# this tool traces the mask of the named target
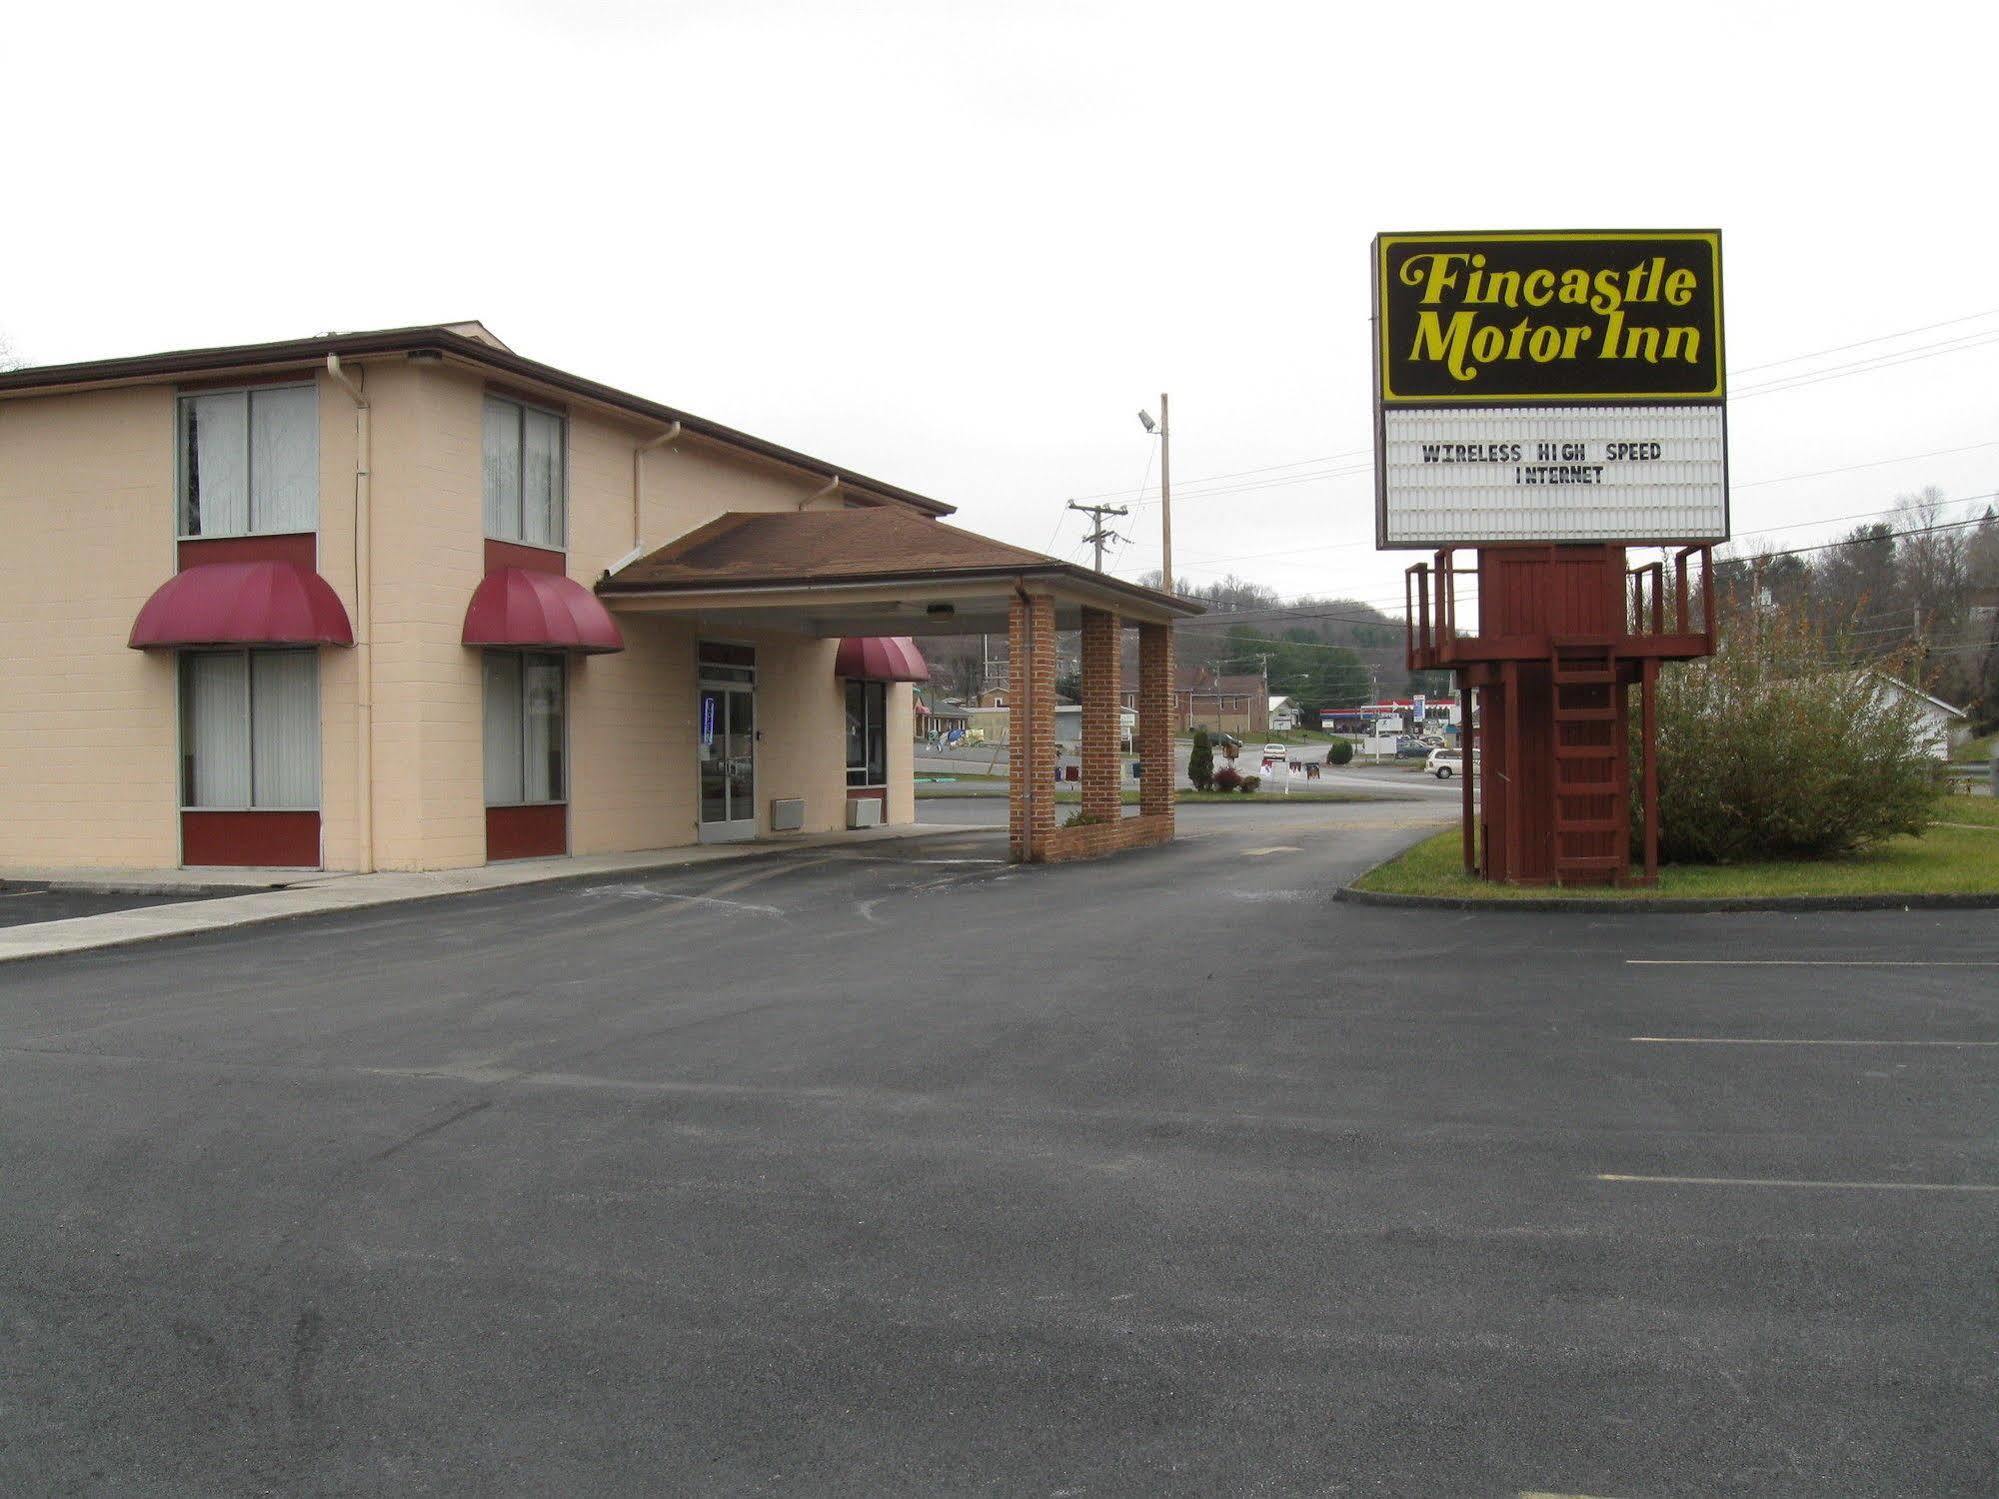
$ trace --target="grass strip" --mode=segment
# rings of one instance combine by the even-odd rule
[[[1896,837],[1867,852],[1835,859],[1773,861],[1727,865],[1669,865],[1662,867],[1658,884],[1651,888],[1590,886],[1516,886],[1491,883],[1468,876],[1461,865],[1461,831],[1453,826],[1357,879],[1355,889],[1373,892],[1495,901],[1561,898],[1604,900],[1708,899],[1807,896],[1971,894],[1999,893],[1999,852],[1992,833],[1999,828],[1999,798],[1958,796],[1940,798],[1930,826],[1920,835]]]

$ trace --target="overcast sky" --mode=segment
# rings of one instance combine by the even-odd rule
[[[10,16],[5,234],[0,234],[0,332],[32,363],[477,317],[519,351],[956,503],[963,523],[1015,542],[1083,556],[1064,499],[1157,484],[1153,447],[1133,413],[1172,393],[1177,570],[1203,579],[1235,571],[1281,590],[1398,600],[1407,554],[1372,551],[1367,251],[1377,229],[1720,226],[1724,233],[1736,531],[1788,546],[1826,538],[1927,482],[1961,498],[1999,490],[1999,201],[1991,182],[1993,6],[1403,5],[673,3],[35,6]],[[1134,510],[1116,569],[1130,576],[1158,564],[1156,506]],[[1752,395],[1754,384],[1906,353],[1907,363]],[[1928,325],[1927,331],[1770,368],[1778,361]]]

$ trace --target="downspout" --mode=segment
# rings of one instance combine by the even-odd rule
[[[812,492],[798,503],[797,510],[802,513],[811,503],[829,497],[839,490],[843,481],[839,475],[835,475],[821,488]]]
[[[642,467],[644,454],[676,440],[682,435],[682,423],[676,419],[661,433],[634,448],[632,486],[632,529],[633,551],[627,562],[643,552],[642,518]]]
[[[374,788],[372,769],[372,519],[371,496],[371,410],[359,384],[344,372],[337,354],[327,354],[326,372],[348,392],[356,408],[356,445],[354,491],[354,563],[356,606],[357,694],[356,721],[356,814],[361,873],[373,872],[376,867],[373,812]]]

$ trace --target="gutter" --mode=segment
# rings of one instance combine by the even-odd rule
[[[664,431],[636,447],[633,454],[632,497],[632,530],[633,552],[609,571],[614,572],[641,554],[643,550],[642,519],[642,474],[643,458],[646,453],[677,440],[683,433],[683,423],[676,418]]]
[[[63,388],[83,388],[154,381],[167,377],[319,365],[329,352],[351,358],[388,353],[437,352],[487,370],[494,370],[660,423],[683,422],[687,432],[826,479],[838,477],[847,488],[904,504],[933,517],[953,514],[954,505],[851,472],[783,446],[472,339],[438,324],[261,344],[197,349],[30,368],[0,374],[0,400],[12,395],[45,394]]]

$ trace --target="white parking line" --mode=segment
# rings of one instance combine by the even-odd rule
[[[1930,1183],[1889,1181],[1835,1181],[1780,1179],[1746,1179],[1610,1174],[1596,1174],[1595,1180],[1607,1183],[1844,1190],[1882,1190],[1987,1193],[1999,1192],[1999,1184]]]
[[[1749,960],[1694,959],[1626,959],[1627,966],[1790,966],[1966,968],[1999,967],[1999,959],[1985,960],[1812,960],[1790,959]]]
[[[1685,1037],[1654,1036],[1632,1036],[1630,1042],[1650,1044],[1756,1046],[1893,1047],[1925,1047],[1958,1048],[1999,1047],[1999,1040],[1971,1040],[1967,1041],[1864,1039]]]
[[[1284,853],[1297,852],[1301,851],[1300,846],[1280,845],[1243,850],[1242,857],[1252,858]]]

